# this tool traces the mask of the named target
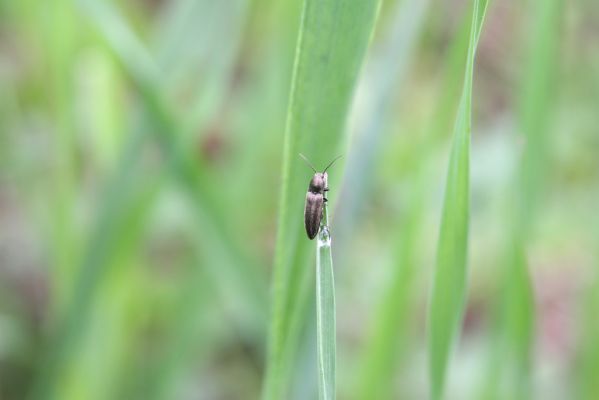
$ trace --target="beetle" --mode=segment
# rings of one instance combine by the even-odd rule
[[[300,153],[300,155],[311,168],[314,172],[314,175],[310,181],[306,197],[304,213],[304,220],[306,232],[309,239],[313,240],[319,232],[323,215],[324,203],[327,202],[326,193],[329,189],[327,180],[328,180],[327,170],[342,156],[339,156],[332,160],[323,172],[318,172],[304,155]]]

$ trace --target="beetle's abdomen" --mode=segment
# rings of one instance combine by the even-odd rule
[[[323,194],[317,193],[313,193],[308,191],[306,196],[305,211],[304,215],[306,232],[310,240],[314,239],[318,233],[323,213]]]

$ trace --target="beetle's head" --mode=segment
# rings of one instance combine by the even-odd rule
[[[328,176],[326,172],[322,173],[318,172],[314,174],[314,175],[310,182],[309,189],[310,192],[315,193],[323,193],[324,189],[327,188],[327,178]]]

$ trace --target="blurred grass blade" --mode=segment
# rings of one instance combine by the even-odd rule
[[[536,0],[529,5],[531,40],[524,49],[528,57],[527,67],[521,81],[519,124],[526,139],[526,144],[518,167],[513,178],[513,190],[508,207],[509,235],[506,239],[505,266],[502,278],[499,311],[498,338],[491,343],[493,347],[484,394],[488,398],[502,398],[527,399],[531,397],[532,350],[534,345],[535,309],[533,288],[526,258],[526,250],[536,218],[548,165],[547,153],[550,146],[551,119],[558,61],[559,26],[562,6],[560,0]],[[509,382],[507,392],[500,392],[499,382],[502,378]]]
[[[200,94],[193,97],[186,111],[182,116],[184,130],[196,132],[198,125],[205,124],[207,119],[214,115],[227,100],[229,93],[229,86],[240,55],[240,47],[246,27],[249,0],[230,0],[226,2],[216,2],[208,0],[180,0],[168,3],[166,12],[167,18],[155,33],[155,45],[158,64],[162,73],[161,85],[169,89],[170,98],[174,98],[190,91],[189,82],[194,82],[192,92]],[[219,37],[218,41],[214,42],[213,37]]]
[[[318,373],[319,379],[319,400],[334,400],[336,396],[336,321],[334,275],[331,248],[331,239],[327,221],[326,225],[322,228],[318,235],[316,257],[316,277],[317,331]],[[327,212],[325,203],[325,216]]]
[[[154,121],[169,162],[176,176],[188,191],[195,214],[202,222],[207,235],[213,234],[216,245],[209,248],[222,255],[228,261],[210,271],[220,274],[218,283],[223,285],[223,292],[241,294],[248,311],[247,319],[260,330],[265,322],[266,300],[264,283],[258,275],[246,270],[247,275],[242,278],[244,268],[252,263],[246,260],[231,239],[230,233],[224,229],[223,216],[205,175],[198,173],[196,166],[188,159],[182,157],[182,150],[177,141],[182,136],[179,124],[164,103],[158,70],[151,57],[112,5],[108,3],[86,0],[82,0],[78,4],[97,27],[141,91],[149,111],[149,115]],[[131,135],[130,142],[123,152],[117,174],[108,186],[97,220],[79,268],[70,303],[55,334],[50,339],[50,343],[32,392],[32,398],[46,397],[52,398],[63,376],[70,359],[91,317],[93,305],[103,278],[112,264],[115,254],[121,246],[119,232],[124,231],[123,224],[134,211],[126,200],[134,190],[137,178],[135,174],[148,128]],[[239,290],[224,289],[228,284]],[[229,279],[223,277],[229,274]]]
[[[124,151],[126,155],[122,157],[119,169],[122,173],[109,185],[104,196],[98,216],[76,276],[72,296],[56,331],[50,339],[45,357],[42,361],[37,379],[32,387],[30,396],[34,399],[55,398],[56,394],[56,388],[59,383],[80,338],[90,316],[90,309],[97,292],[100,279],[106,272],[112,256],[116,253],[123,244],[119,236],[113,233],[124,229],[132,221],[126,216],[132,216],[137,206],[132,204],[130,199],[136,195],[136,168],[130,155],[138,150],[143,134],[139,133],[132,136]],[[144,207],[143,211],[149,210]]]
[[[599,336],[599,320],[597,317],[597,311],[599,308],[599,254],[597,251],[599,248],[599,241],[596,239],[594,264],[595,270],[592,276],[592,282],[588,287],[583,297],[581,331],[581,345],[578,351],[577,370],[577,382],[578,399],[589,400],[594,398],[599,390],[599,381],[596,376],[599,376],[599,342],[597,339]],[[599,237],[599,232],[597,232],[595,237]],[[596,222],[595,226],[599,226]]]
[[[413,59],[414,49],[424,25],[430,2],[426,0],[407,0],[395,4],[394,14],[387,31],[381,43],[373,49],[371,61],[365,67],[365,76],[360,86],[365,98],[364,112],[356,117],[354,143],[348,156],[348,164],[335,217],[337,255],[349,254],[351,235],[359,214],[369,195],[373,172],[376,166],[381,144],[385,138],[390,115],[389,111],[394,98],[402,91],[407,73]],[[413,202],[417,195],[410,190],[411,195],[405,216],[407,221],[402,226],[394,258],[395,262],[389,284],[382,296],[374,316],[356,373],[356,390],[352,392],[352,398],[363,399],[388,399],[392,390],[393,377],[396,369],[397,351],[401,341],[401,323],[408,314],[409,293],[413,275],[413,259],[415,251],[415,236],[422,202]],[[357,186],[363,190],[356,191]],[[341,258],[336,257],[337,264]]]
[[[405,78],[413,58],[413,50],[419,38],[429,6],[429,0],[406,0],[396,4],[393,18],[382,42],[372,49],[372,53],[364,69],[364,73],[359,85],[356,97],[364,99],[360,106],[353,109],[352,144],[347,160],[347,171],[340,186],[340,201],[335,205],[336,258],[348,253],[346,249],[358,216],[368,198],[373,180],[371,179],[377,164],[381,144],[385,139],[391,106],[395,97],[402,90]],[[338,258],[337,262],[344,261]]]
[[[472,84],[475,53],[488,1],[475,0],[473,6],[472,21],[464,84],[455,124],[453,142],[450,156],[439,239],[436,268],[434,273],[429,315],[429,365],[431,377],[431,395],[433,400],[438,400],[442,398],[447,365],[452,345],[458,334],[461,321],[465,294],[469,209],[469,159],[471,128]]]
[[[557,67],[559,58],[558,49],[562,5],[562,0],[536,0],[531,3],[529,14],[532,18],[530,27],[532,33],[531,40],[524,50],[528,55],[525,73],[521,78],[521,89],[519,123],[526,140],[526,144],[520,166],[520,172],[516,178],[518,186],[518,205],[519,214],[516,221],[516,230],[522,232],[524,237],[528,236],[542,192],[542,188],[547,175],[547,154],[550,143],[548,132],[551,127],[551,110],[556,93]]]
[[[389,280],[375,313],[372,329],[364,346],[364,352],[359,370],[357,392],[351,397],[362,400],[375,399],[393,399],[393,385],[398,363],[399,353],[403,350],[402,346],[406,343],[410,312],[409,308],[414,279],[416,274],[416,255],[418,231],[421,225],[423,211],[422,188],[414,187],[409,196],[407,208],[402,214],[404,223],[398,237],[394,242],[398,243],[393,256],[394,263]]]
[[[397,243],[392,259],[393,263],[391,275],[381,297],[381,301],[374,313],[372,329],[364,346],[363,360],[359,363],[358,388],[355,393],[356,399],[393,399],[397,394],[393,392],[397,368],[403,357],[409,350],[409,320],[414,317],[410,301],[415,288],[415,280],[420,272],[417,267],[420,235],[426,214],[425,207],[429,194],[434,190],[431,185],[435,179],[431,176],[431,168],[425,168],[437,154],[438,143],[450,131],[459,97],[461,79],[464,72],[464,62],[467,52],[471,20],[465,16],[451,46],[444,70],[444,82],[439,90],[440,95],[430,119],[424,124],[424,139],[414,144],[415,150],[404,166],[405,172],[409,177],[405,191],[405,209],[402,208],[399,218],[403,223],[399,226],[392,243]]]
[[[290,380],[289,375],[295,360],[298,340],[308,302],[309,291],[313,270],[307,266],[310,249],[301,222],[304,198],[309,175],[298,156],[299,151],[305,154],[316,164],[322,165],[336,155],[343,140],[344,128],[353,90],[372,31],[379,4],[378,0],[351,1],[347,0],[305,0],[296,52],[284,144],[281,196],[273,281],[274,293],[267,368],[263,390],[263,398],[273,400],[287,398]]]
[[[77,260],[78,237],[73,212],[75,201],[75,149],[76,145],[75,114],[73,104],[73,61],[76,42],[74,33],[78,28],[74,15],[73,6],[70,1],[57,1],[51,9],[51,13],[40,24],[49,62],[50,77],[47,91],[52,94],[52,108],[57,129],[56,136],[55,168],[51,169],[54,189],[50,200],[55,211],[52,216],[54,220],[51,225],[51,240],[53,240],[54,262],[53,290],[56,294],[55,311],[62,312],[66,307],[66,302],[71,293],[74,271]]]
[[[225,222],[227,213],[218,199],[216,185],[207,173],[197,152],[189,153],[194,147],[183,145],[190,132],[184,129],[165,99],[157,69],[140,42],[126,25],[118,10],[108,3],[85,0],[79,1],[86,14],[98,29],[141,92],[150,117],[154,122],[158,139],[166,156],[170,169],[190,198],[195,216],[200,220],[206,234],[214,237],[216,245],[211,250],[219,252],[227,262],[212,271],[222,277],[217,281],[232,289],[227,291],[246,296],[244,302],[257,325],[261,326],[265,319],[266,299],[264,282],[259,275],[259,269],[252,260],[247,258],[239,243],[234,240],[234,235],[227,227],[231,225]]]

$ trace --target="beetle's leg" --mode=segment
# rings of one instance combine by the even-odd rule
[[[325,197],[323,197],[323,201],[326,202],[328,202],[328,199]]]
[[[329,191],[329,188],[327,187],[322,190],[325,192]]]

